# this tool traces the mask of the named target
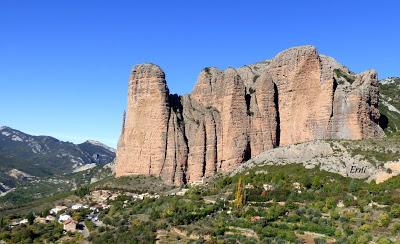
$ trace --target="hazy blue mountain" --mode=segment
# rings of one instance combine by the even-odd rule
[[[8,127],[0,127],[0,172],[10,175],[8,172],[14,169],[14,173],[21,175],[23,173],[16,173],[15,169],[26,174],[26,177],[33,176],[40,177],[68,173],[79,170],[81,168],[93,167],[97,165],[103,165],[113,161],[115,154],[115,150],[99,142],[93,141],[88,141],[77,145],[70,142],[65,142],[49,136],[33,136]]]

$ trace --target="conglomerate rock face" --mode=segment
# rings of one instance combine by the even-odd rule
[[[178,185],[198,181],[205,177],[210,177],[219,172],[229,172],[237,168],[241,163],[269,149],[283,145],[294,144],[319,139],[360,139],[384,136],[383,131],[378,125],[379,116],[378,105],[378,84],[376,71],[369,71],[359,74],[354,74],[331,58],[319,54],[313,46],[302,46],[283,51],[271,60],[245,66],[237,69],[229,68],[223,71],[215,68],[205,68],[200,74],[194,89],[190,95],[180,96],[170,94],[166,84],[165,75],[161,68],[153,64],[144,64],[135,66],[129,80],[128,104],[117,152],[116,176],[139,174],[159,176],[168,183]]]

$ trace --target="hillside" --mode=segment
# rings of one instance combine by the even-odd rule
[[[382,128],[384,128],[386,134],[391,136],[392,135],[400,135],[400,78],[392,77],[393,78],[388,78],[380,81],[379,89],[380,93],[380,101],[379,108],[381,115],[380,124]]]
[[[59,240],[75,242],[86,239],[94,243],[152,243],[157,240],[161,243],[189,243],[193,242],[204,243],[264,243],[273,241],[278,242],[333,243],[366,243],[370,242],[387,243],[400,240],[400,200],[399,196],[400,178],[396,177],[382,184],[367,183],[363,180],[351,179],[316,169],[306,169],[299,165],[287,165],[283,166],[257,166],[234,176],[220,176],[203,186],[191,186],[186,189],[172,191],[160,188],[155,192],[145,195],[143,199],[139,197],[140,191],[136,194],[131,191],[116,191],[108,192],[99,185],[94,186],[86,196],[78,198],[73,195],[66,196],[53,205],[67,206],[65,212],[85,226],[86,238],[78,231],[61,234],[63,225],[56,223],[44,223],[24,224],[7,230],[7,223],[24,218],[24,214],[19,211],[4,219],[0,237],[7,241],[26,240],[44,241],[49,240],[55,241]],[[124,181],[132,186],[139,184],[147,184],[155,180],[150,177],[126,177]],[[71,206],[79,204],[98,207],[99,213],[83,208],[74,211]],[[36,215],[46,217],[47,213],[37,210]],[[28,229],[31,234],[23,235]],[[238,192],[238,185],[243,197]]]
[[[49,136],[33,136],[8,127],[0,127],[0,209],[6,208],[12,206],[19,206],[34,200],[60,192],[71,190],[82,184],[87,184],[111,175],[111,169],[105,166],[113,161],[115,156],[115,150],[99,142],[89,140],[83,143],[77,145],[69,142],[64,142]]]
[[[87,240],[93,243],[152,243],[157,241],[161,243],[255,243],[283,242],[296,243],[398,243],[400,239],[400,177],[396,168],[399,164],[400,154],[400,142],[395,138],[358,141],[319,141],[288,146],[270,150],[246,163],[236,171],[230,174],[220,174],[208,179],[202,184],[190,184],[184,187],[176,187],[164,184],[160,178],[144,176],[129,176],[118,178],[109,177],[71,192],[60,193],[51,197],[36,200],[26,205],[5,210],[1,236],[9,241],[25,238],[38,241],[52,240],[76,242]],[[19,224],[12,228],[8,227],[10,223],[15,223],[31,216],[30,211],[39,221],[41,216],[46,217],[49,209],[56,206],[65,207],[56,217],[66,214],[79,224],[84,226],[83,230],[63,233],[66,224],[54,222],[45,223]],[[368,165],[369,169],[353,177],[346,172],[344,165]],[[385,174],[386,178],[377,185],[375,176]],[[74,209],[79,204],[86,207]],[[327,164],[337,166],[328,168]],[[392,171],[388,169],[396,164]]]
[[[0,127],[0,166],[3,172],[13,169],[16,169],[30,175],[39,177],[72,172],[73,170],[85,165],[93,163],[97,165],[103,165],[112,161],[115,156],[115,151],[111,150],[103,145],[89,141],[76,145],[70,142],[64,142],[49,136],[32,136],[17,130],[7,127]]]

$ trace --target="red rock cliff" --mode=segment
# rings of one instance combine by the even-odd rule
[[[377,123],[379,119],[377,77],[375,71],[368,71],[361,74],[354,74],[331,58],[319,54],[313,46],[303,46],[289,49],[277,55],[274,59],[235,69],[229,68],[223,71],[213,68],[206,68],[200,74],[192,94],[183,96],[169,94],[164,73],[157,65],[145,64],[135,66],[129,80],[128,103],[126,117],[118,146],[116,176],[139,174],[159,176],[168,183],[178,185],[200,180],[220,172],[229,172],[248,159],[268,149],[282,145],[293,144],[318,139],[360,139],[384,136],[383,132]]]

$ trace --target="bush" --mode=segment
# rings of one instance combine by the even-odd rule
[[[359,229],[359,231],[367,233],[365,232],[368,232],[372,230],[372,226],[368,224],[363,224]]]
[[[32,225],[34,223],[35,217],[34,213],[32,212],[30,212],[26,217],[28,221],[29,224]]]
[[[398,235],[400,231],[400,222],[398,222],[394,224],[391,229],[391,233],[394,235]]]
[[[378,218],[376,224],[380,227],[387,227],[389,224],[391,220],[390,215],[386,213],[382,213]]]
[[[364,235],[361,235],[357,237],[355,242],[358,244],[366,244],[370,243],[371,239],[372,241],[372,236],[367,234],[362,234]]]
[[[399,218],[400,216],[400,205],[398,204],[394,204],[391,208],[391,209],[390,213],[391,217],[395,218]]]
[[[83,186],[81,187],[80,187],[76,190],[75,190],[74,194],[80,197],[83,197],[89,194],[90,192],[90,190],[88,186]]]
[[[383,237],[381,237],[377,240],[377,244],[391,244],[392,243],[388,238],[381,236]]]

